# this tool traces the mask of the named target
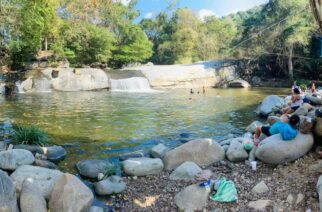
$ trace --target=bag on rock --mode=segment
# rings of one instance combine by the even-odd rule
[[[227,181],[226,178],[222,178],[220,181],[220,183],[217,192],[212,196],[210,198],[215,201],[220,202],[232,202],[237,201],[238,197],[237,196],[237,190],[234,183],[231,181]]]

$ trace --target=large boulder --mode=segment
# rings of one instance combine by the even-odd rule
[[[228,87],[233,88],[248,88],[252,86],[246,81],[244,80],[232,80],[234,81],[230,81],[228,84]]]
[[[24,166],[21,166],[13,172],[10,176],[15,186],[18,193],[19,194],[20,194],[24,180],[27,178],[31,178],[34,180],[34,184],[39,188],[38,190],[41,195],[48,199],[54,186],[54,185],[59,178],[63,175],[63,173],[57,170],[55,170],[39,167],[27,165],[22,165]]]
[[[313,138],[312,134],[304,134],[298,133],[297,137],[290,141],[284,141],[279,133],[269,137],[262,141],[260,145],[257,149],[255,154],[258,159],[266,163],[273,164],[278,164],[293,161],[303,156],[312,148],[313,144]]]
[[[322,118],[318,117],[316,119],[316,123],[314,128],[314,132],[317,136],[322,137]]]
[[[108,169],[108,168],[112,166],[113,165],[104,160],[94,159],[96,160],[85,160],[79,161],[76,165],[77,169],[82,176],[90,178],[97,178],[98,174],[101,173],[105,173]]]
[[[201,187],[197,185],[192,185],[187,187],[182,191],[177,194],[174,199],[175,203],[179,208],[182,211],[189,211],[201,210],[205,207],[207,206],[207,202],[210,191],[203,187]]]
[[[248,158],[248,154],[244,148],[244,147],[240,141],[238,140],[241,140],[237,138],[232,141],[226,153],[227,159],[233,162],[238,162],[246,160]]]
[[[48,147],[43,147],[44,153],[46,155],[47,159],[53,162],[57,163],[65,159],[65,158],[67,154],[66,150],[61,146],[52,146]]]
[[[79,179],[73,175],[67,173],[62,176],[59,179],[56,183],[51,193],[49,204],[49,210],[52,212],[70,212],[75,211],[84,212],[89,210],[92,204],[94,197],[92,191],[83,183]]]
[[[258,111],[260,115],[264,116],[268,116],[272,112],[275,107],[282,107],[284,103],[284,99],[281,98],[276,95],[271,95],[266,97],[258,108]]]
[[[306,94],[306,98],[310,101],[317,105],[322,105],[322,99],[317,97],[311,96],[313,95],[308,94],[307,96]]]
[[[32,153],[29,151],[21,149],[12,149],[14,150],[9,150],[0,152],[0,168],[6,170],[14,170],[18,168],[19,166],[24,165],[28,165],[33,164],[33,163],[35,159]]]
[[[193,162],[187,161],[186,161],[174,170],[171,174],[169,178],[172,180],[193,180],[197,174],[201,172],[202,170],[198,165]]]
[[[158,174],[163,170],[164,166],[162,160],[158,158],[154,159],[148,158],[143,158],[145,157],[141,158],[133,158],[123,161],[123,168],[124,172],[128,175],[139,176],[144,176],[149,175]]]
[[[186,143],[170,151],[165,155],[163,159],[166,170],[170,170],[174,169],[186,161],[190,161],[194,162],[200,166],[204,166],[224,159],[225,155],[224,149],[216,142],[211,139],[196,139],[198,140],[193,140]]]
[[[84,69],[71,69],[68,68],[64,69],[59,69],[59,73],[57,78],[52,79],[53,87],[55,90],[62,91],[84,91],[101,89],[108,88],[108,78],[106,74],[103,70],[99,69],[86,68]]]
[[[8,176],[7,173],[0,170],[0,211],[7,212],[17,212],[19,211],[17,203],[16,192],[15,187],[12,181]]]
[[[39,193],[39,189],[32,178],[26,178],[23,183],[22,189],[20,197],[20,207],[22,212],[47,212],[47,204],[45,198]]]
[[[120,193],[126,189],[126,184],[124,183],[122,178],[118,176],[111,176],[106,179],[98,182],[94,184],[95,192],[99,195],[107,195]]]

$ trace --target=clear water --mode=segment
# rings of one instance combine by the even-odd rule
[[[68,156],[61,166],[70,169],[79,160],[87,158],[105,158],[127,154],[133,152],[145,151],[158,143],[162,142],[169,146],[175,146],[186,140],[197,138],[210,138],[219,139],[230,133],[240,133],[243,128],[256,118],[253,111],[265,96],[272,94],[284,94],[286,90],[278,89],[261,89],[227,89],[223,90],[213,89],[208,89],[205,94],[197,94],[197,89],[192,96],[189,89],[168,90],[155,93],[125,93],[104,91],[88,92],[64,92],[20,94],[9,99],[2,96],[0,98],[0,118],[10,117],[16,123],[37,125],[46,131],[51,135],[53,143],[61,145],[66,144]]]

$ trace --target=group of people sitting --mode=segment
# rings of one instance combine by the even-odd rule
[[[296,86],[296,81],[292,88],[292,92],[290,105],[285,107],[278,112],[282,115],[281,116],[278,121],[271,126],[261,126],[257,127],[254,137],[254,143],[257,147],[260,142],[259,138],[262,133],[266,136],[271,136],[277,134],[281,134],[282,139],[287,141],[294,139],[297,135],[297,129],[300,122],[300,117],[296,114],[290,115],[297,110],[304,104],[312,104],[306,96],[308,94],[306,86]],[[313,82],[311,87],[310,92],[313,97],[319,95]],[[317,111],[317,113],[319,112],[321,111]]]

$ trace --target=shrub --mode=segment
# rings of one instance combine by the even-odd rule
[[[48,134],[36,126],[34,125],[30,125],[32,126],[17,126],[15,130],[15,136],[14,134],[15,142],[19,144],[34,145],[44,146],[48,144],[49,142],[49,138]]]

